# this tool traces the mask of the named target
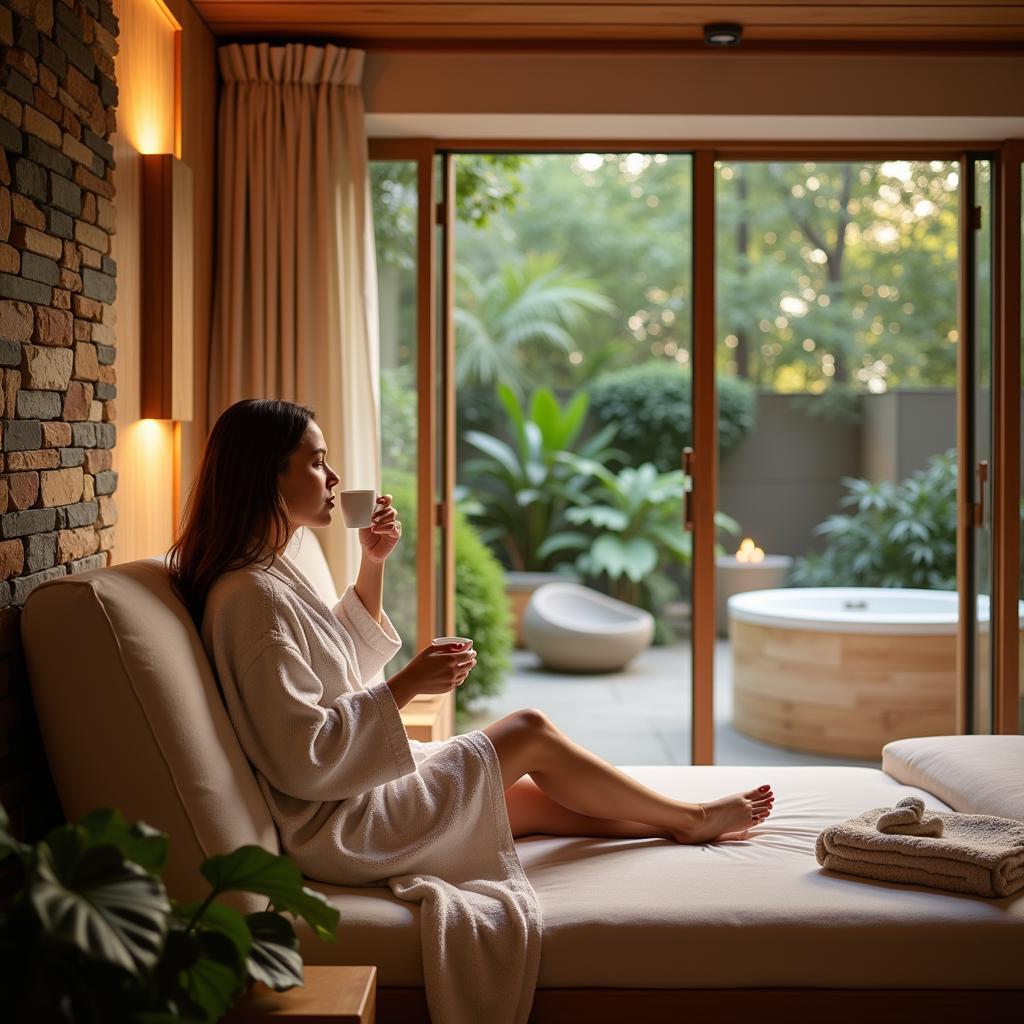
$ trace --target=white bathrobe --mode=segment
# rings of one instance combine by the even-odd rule
[[[306,877],[344,886],[389,885],[396,897],[421,904],[421,939],[426,994],[433,1024],[525,1024],[531,1010],[540,957],[541,917],[537,897],[519,861],[508,821],[498,756],[482,729],[427,744],[409,739],[387,682],[364,686],[399,650],[402,642],[385,612],[377,624],[350,584],[332,610],[290,558],[279,556],[271,567],[266,562],[223,574],[209,591],[201,637],[222,685],[228,712],[280,832],[282,846]]]

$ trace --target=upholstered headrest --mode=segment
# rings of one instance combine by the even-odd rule
[[[889,742],[882,748],[882,769],[900,782],[930,791],[958,812],[973,814],[982,814],[1024,820],[1024,735],[951,735],[908,738]]]
[[[172,895],[184,900],[204,897],[210,888],[197,869],[204,857],[253,843],[279,854],[279,836],[252,770],[237,741],[202,641],[184,605],[172,590],[166,565],[161,558],[147,558],[48,581],[31,592],[20,619],[23,647],[45,749],[64,812],[71,822],[98,806],[114,806],[130,821],[141,819],[169,834],[169,861],[163,877]],[[240,896],[229,901],[241,909],[265,909],[266,899]]]

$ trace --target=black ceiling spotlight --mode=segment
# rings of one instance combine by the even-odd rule
[[[733,46],[739,44],[742,32],[742,25],[735,23],[716,23],[703,26],[705,44],[712,46]]]

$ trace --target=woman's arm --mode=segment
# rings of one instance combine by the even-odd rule
[[[363,605],[379,625],[381,621],[384,562],[371,562],[363,556],[360,563],[355,588],[356,593]]]

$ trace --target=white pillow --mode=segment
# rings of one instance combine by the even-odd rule
[[[1024,736],[1008,735],[955,735],[909,738],[889,742],[882,748],[882,770],[899,782],[927,790],[959,812],[989,815],[1024,820]]]

